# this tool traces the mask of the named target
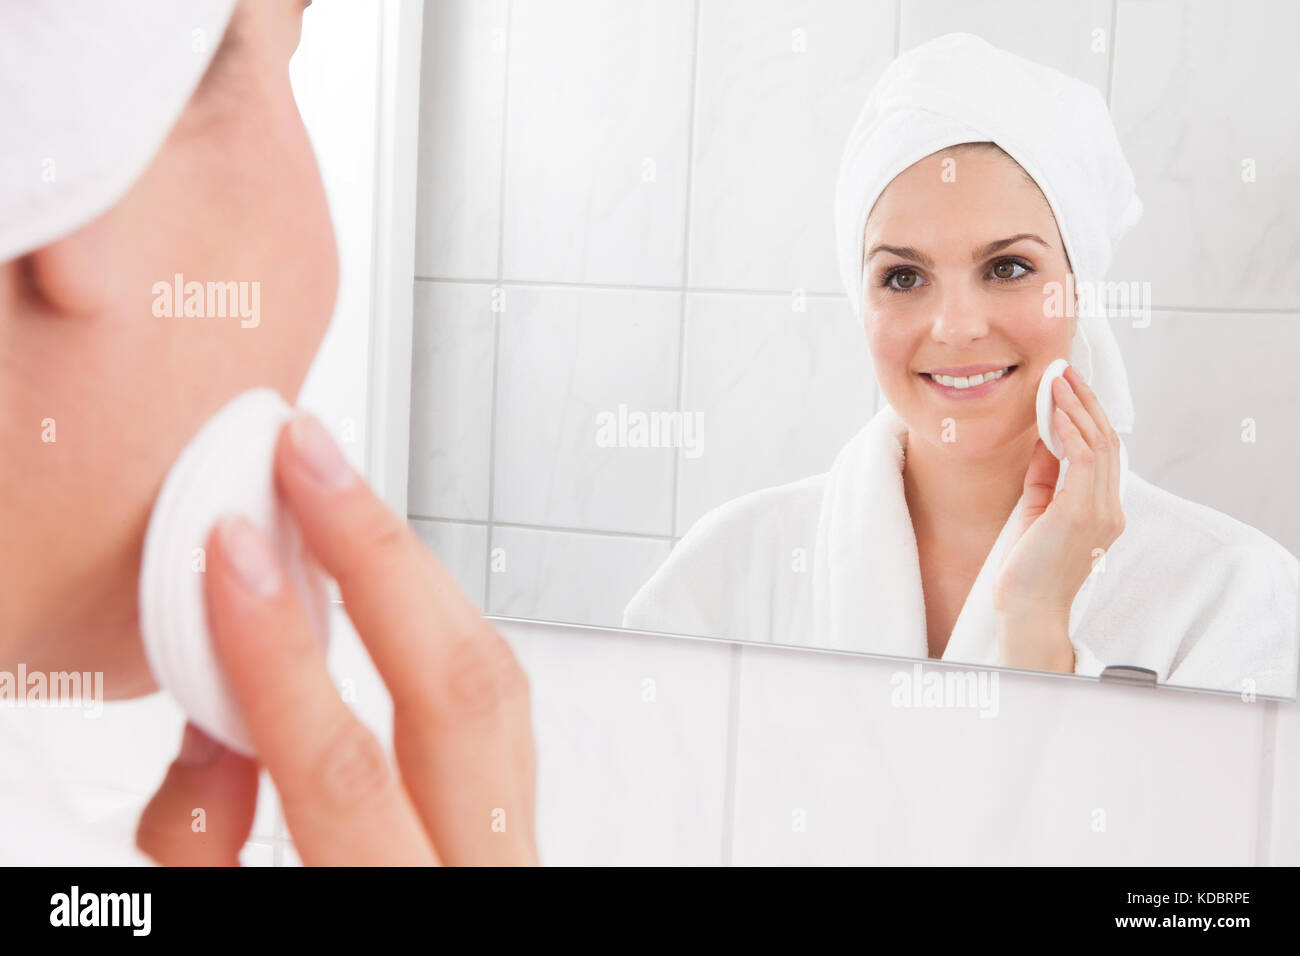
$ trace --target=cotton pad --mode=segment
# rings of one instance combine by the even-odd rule
[[[1062,377],[1069,365],[1066,359],[1057,359],[1050,364],[1042,375],[1037,392],[1036,401],[1036,412],[1038,432],[1045,445],[1058,460],[1065,457],[1064,446],[1053,425],[1052,418],[1055,405],[1052,395],[1052,383],[1058,378]]]
[[[323,649],[328,646],[328,580],[304,548],[299,531],[275,493],[272,462],[279,432],[295,411],[273,389],[261,388],[240,394],[209,419],[185,447],[168,472],[154,506],[145,537],[139,589],[139,621],[147,661],[158,684],[174,696],[189,719],[209,735],[242,755],[255,756],[254,745],[212,647],[203,592],[207,537],[220,518],[231,513],[244,516],[267,537]]]

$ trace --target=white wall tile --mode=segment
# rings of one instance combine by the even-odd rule
[[[412,526],[425,545],[451,573],[459,585],[480,609],[486,606],[486,572],[488,529],[486,525],[471,525],[452,522],[412,520]]]
[[[495,615],[568,623],[621,627],[623,608],[670,553],[670,541],[612,535],[581,534],[497,526],[491,530],[494,561],[503,560],[505,570],[495,570],[488,576],[489,612]]]
[[[593,0],[550,0],[513,5],[511,16],[503,253],[505,278],[679,287],[682,273],[693,5],[688,0],[611,4]]]
[[[1165,864],[1247,865],[1254,862],[1258,840],[1262,707],[1223,697],[1098,685],[1084,680],[999,673],[996,717],[982,718],[978,710],[893,707],[894,673],[912,674],[908,663],[745,647],[742,658],[738,724],[733,864]],[[794,830],[795,811],[805,812],[806,832]]]
[[[417,276],[472,278],[496,278],[498,262],[501,177],[507,55],[507,0],[439,0],[424,5],[415,266]]]
[[[1112,0],[1075,0],[1069,3],[1044,3],[1039,0],[901,0],[900,48],[905,51],[925,41],[950,32],[964,32],[974,34],[1007,51],[1054,68],[1093,85],[1104,97],[1107,93],[1111,46]]]
[[[1300,453],[1295,418],[1300,405],[1300,383],[1295,376],[1300,364],[1300,314],[1153,313],[1149,327],[1134,328],[1132,319],[1111,320],[1125,358],[1136,411],[1135,430],[1128,438],[1131,468],[1148,480],[1173,493],[1220,510],[1267,533],[1296,554],[1300,554],[1300,509],[1295,508],[1295,476],[1300,470]],[[1255,421],[1255,442],[1243,442],[1244,419]]]
[[[544,865],[717,865],[721,860],[731,648],[724,645],[506,623],[501,625],[530,679],[539,770],[537,819],[539,850]]]
[[[509,287],[506,309],[500,316],[493,519],[501,522],[652,534],[670,534],[673,449],[665,447],[602,447],[597,444],[599,414],[617,415],[621,404],[636,412],[670,412],[676,410],[681,298],[677,293]]]
[[[873,415],[875,382],[864,334],[842,297],[805,299],[806,312],[793,312],[791,297],[724,294],[689,294],[685,342],[683,410],[703,415],[703,439],[698,457],[680,456],[677,531],[681,535],[707,510],[744,493],[827,471],[839,450]]]
[[[1144,2],[1118,1],[1112,112],[1146,208],[1144,219],[1119,249],[1112,278],[1150,282],[1157,305],[1182,308],[1300,309],[1300,117],[1300,57],[1296,56],[1300,6],[1278,0],[1241,0],[1226,14],[1222,4],[1207,0]],[[1243,163],[1254,160],[1257,180],[1243,183]]]
[[[412,515],[485,521],[489,513],[488,488],[491,436],[494,337],[493,286],[479,284],[417,282],[414,289],[408,493],[408,510]]]
[[[891,0],[788,3],[781,0],[727,0],[700,5],[699,71],[694,131],[690,234],[690,285],[707,288],[840,292],[832,214],[838,157],[868,90],[894,54],[895,3]]]

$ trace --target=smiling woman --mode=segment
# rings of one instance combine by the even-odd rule
[[[848,139],[837,185],[836,222],[841,276],[864,332],[885,405],[840,452],[828,473],[746,495],[705,514],[625,609],[625,627],[1098,676],[1106,666],[1141,667],[1170,684],[1289,697],[1295,694],[1297,560],[1274,541],[1232,518],[1162,491],[1130,473],[1120,432],[1131,430],[1134,415],[1122,358],[1105,317],[1059,294],[1103,279],[1117,241],[1138,221],[1142,207],[1103,100],[1089,86],[964,34],[949,34],[901,55],[880,78]],[[1064,461],[1044,444],[1037,411],[1043,381],[1044,416],[1063,446]]]

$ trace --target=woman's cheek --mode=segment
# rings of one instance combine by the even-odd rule
[[[907,380],[917,346],[914,333],[905,317],[886,309],[880,309],[869,314],[866,320],[867,339],[878,381],[887,391],[892,383],[902,383]]]
[[[1026,356],[1044,365],[1055,357],[1067,357],[1073,332],[1073,318],[1053,315],[1044,306],[1044,298],[1030,291],[1016,303],[1014,310],[1004,314],[1010,320],[1008,329],[1019,342],[1020,347]]]

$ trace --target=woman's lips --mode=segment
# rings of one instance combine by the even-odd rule
[[[969,400],[981,398],[995,392],[1019,367],[1015,365],[1005,366],[983,365],[938,369],[928,372],[917,373],[927,384],[945,398],[956,400]],[[971,383],[974,378],[980,379],[979,385]]]

